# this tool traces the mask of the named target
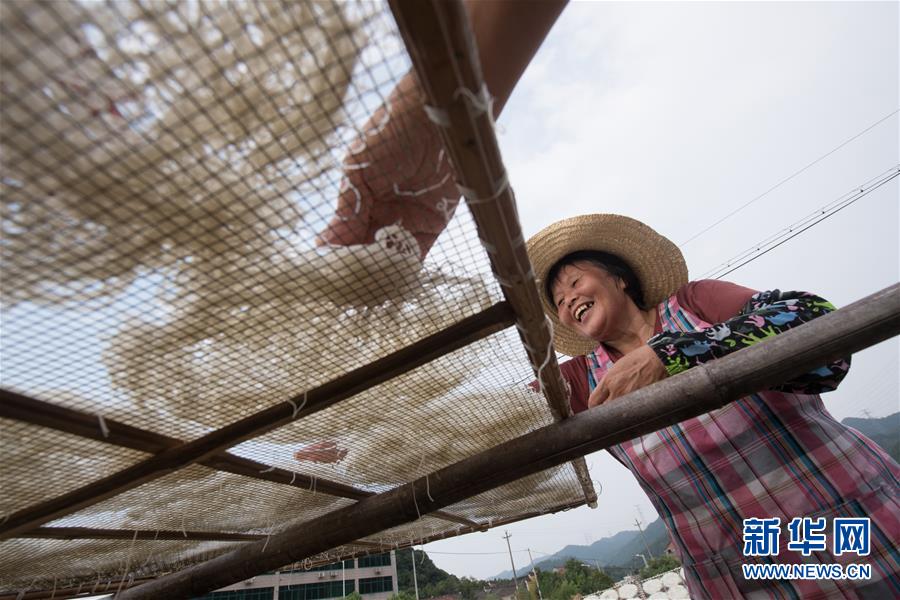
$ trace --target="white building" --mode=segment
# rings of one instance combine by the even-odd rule
[[[398,592],[394,551],[383,554],[361,557],[310,569],[283,570],[260,575],[194,599],[199,600],[323,600],[343,597],[357,591],[365,600],[385,600]]]

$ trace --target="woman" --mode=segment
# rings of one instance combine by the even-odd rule
[[[769,390],[743,398],[715,411],[611,448],[611,453],[634,474],[664,520],[684,566],[688,586],[694,598],[774,597],[779,598],[892,598],[900,596],[900,552],[895,545],[900,533],[900,467],[874,443],[830,417],[817,393],[834,389],[850,365],[843,359]],[[685,262],[676,245],[640,222],[619,215],[586,215],[557,222],[538,233],[527,244],[543,296],[545,311],[555,324],[554,341],[557,351],[577,357],[561,366],[572,390],[572,406],[577,412],[603,403],[704,362],[738,350],[833,310],[832,304],[808,293],[759,292],[720,281],[688,282]],[[861,581],[745,579],[740,564],[749,563],[863,563],[872,565],[872,579]],[[832,554],[832,526],[834,517],[871,518],[871,553],[867,556]],[[745,557],[744,519],[780,518],[780,543],[776,556]],[[805,536],[790,537],[787,526],[796,517],[825,517],[828,548],[805,556],[787,546]]]

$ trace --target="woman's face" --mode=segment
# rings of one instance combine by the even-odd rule
[[[557,310],[558,317],[562,323],[570,326],[582,336],[600,342],[613,340],[625,324],[629,311],[634,308],[634,304],[624,291],[626,285],[622,279],[611,275],[604,269],[587,262],[580,262],[562,268],[551,287],[553,300]]]

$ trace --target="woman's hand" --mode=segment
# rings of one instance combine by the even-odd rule
[[[376,231],[388,225],[399,224],[416,237],[424,257],[454,213],[459,197],[449,159],[444,152],[439,132],[424,112],[421,94],[413,75],[409,73],[400,82],[387,101],[366,124],[360,137],[350,147],[350,153],[344,158],[344,173],[336,213],[320,237],[320,242],[335,245],[353,245],[373,242]]]
[[[319,237],[322,244],[346,245],[371,243],[378,228],[397,223],[416,237],[424,257],[453,215],[459,196],[449,159],[441,153],[442,145],[439,132],[424,112],[422,96],[413,73],[408,73],[399,83],[388,100],[390,115],[382,106],[367,124],[362,135],[344,161],[345,173],[335,216]],[[517,82],[566,4],[566,0],[545,0],[529,3],[528,10],[523,10],[519,2],[466,0],[465,4],[479,52],[485,84],[494,98],[495,118],[499,114]],[[394,185],[406,195],[396,193]]]
[[[661,380],[668,376],[666,369],[654,351],[650,346],[644,345],[620,358],[606,374],[589,397],[588,403],[589,409]]]

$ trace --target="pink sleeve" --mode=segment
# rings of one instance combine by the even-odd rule
[[[559,366],[564,379],[568,382],[570,389],[570,404],[574,413],[578,413],[587,410],[589,394],[587,372],[587,362],[585,356],[580,356],[564,362]]]
[[[560,370],[563,378],[568,384],[571,392],[570,399],[570,404],[574,413],[582,412],[588,408],[588,399],[589,395],[587,375],[587,364],[585,356],[580,356],[560,363]],[[537,381],[532,381],[528,386],[536,392],[540,389]]]
[[[738,315],[743,307],[757,291],[749,288],[728,282],[716,280],[699,280],[687,284],[677,291],[676,297],[680,305],[709,323],[720,323]]]

